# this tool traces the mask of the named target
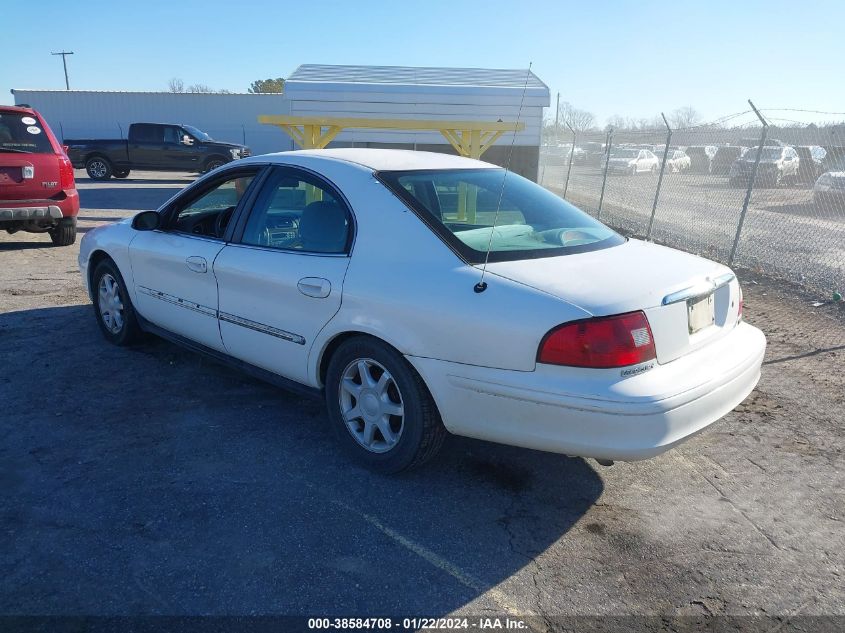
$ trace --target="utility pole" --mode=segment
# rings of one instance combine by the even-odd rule
[[[557,103],[556,107],[555,126],[555,137],[556,135],[555,141],[559,143],[559,122],[560,100],[560,92],[557,92]]]
[[[63,63],[65,79],[66,83],[66,90],[69,90],[69,84],[67,67],[66,62],[66,56],[75,54],[72,52],[68,52],[62,51],[57,53],[55,52],[51,52],[51,55],[56,56],[61,55],[63,59]]]

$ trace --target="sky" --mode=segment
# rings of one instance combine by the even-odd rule
[[[75,52],[67,58],[71,89],[165,91],[171,78],[244,93],[254,79],[287,76],[302,63],[510,68],[525,68],[529,65],[557,98],[594,113],[600,125],[613,115],[642,119],[692,105],[706,121],[746,110],[749,97],[761,108],[792,108],[832,112],[845,112],[845,41],[841,27],[845,22],[845,1],[718,0],[698,1],[528,1],[412,0],[396,1],[178,0],[114,1],[3,0],[0,52],[0,103],[14,103],[11,88],[64,89],[61,58],[49,54],[63,49]],[[844,117],[794,113],[782,115],[801,120],[840,120]]]

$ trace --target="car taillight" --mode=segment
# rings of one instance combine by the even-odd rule
[[[66,190],[75,188],[75,182],[72,164],[68,158],[60,155],[59,161],[60,185],[62,190]]]
[[[592,368],[614,368],[637,364],[657,358],[651,330],[645,314],[641,311],[618,315],[587,319],[561,325],[547,333],[539,347],[537,360],[541,363]]]

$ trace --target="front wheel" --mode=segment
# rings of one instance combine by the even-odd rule
[[[108,341],[119,346],[129,345],[137,341],[141,336],[142,332],[136,318],[132,304],[127,291],[125,283],[116,265],[111,260],[107,259],[97,265],[92,278],[92,290],[94,310],[98,323],[103,334]]]
[[[212,158],[206,163],[204,168],[203,173],[207,173],[225,164],[226,161],[218,158]]]
[[[57,226],[49,230],[49,235],[54,246],[68,246],[74,244],[76,239],[77,225],[77,221],[75,217],[65,218],[60,220]]]
[[[383,342],[369,337],[355,337],[343,343],[332,356],[327,372],[325,393],[330,420],[339,440],[357,461],[375,471],[388,474],[420,466],[434,456],[440,448],[446,433],[432,397],[422,379],[401,355]]]
[[[98,156],[87,159],[85,167],[89,177],[94,180],[107,180],[111,177],[113,170],[111,165],[108,160]]]

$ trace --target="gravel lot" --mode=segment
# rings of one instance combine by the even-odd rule
[[[0,614],[135,614],[486,615],[506,613],[537,616],[610,614],[779,616],[845,614],[845,477],[843,473],[843,406],[845,402],[845,310],[832,304],[816,307],[760,280],[744,279],[747,319],[768,333],[769,348],[760,387],[737,411],[681,447],[651,461],[602,467],[594,462],[450,437],[440,458],[423,470],[387,479],[352,465],[334,445],[321,403],[287,394],[156,339],[134,349],[112,348],[100,335],[76,269],[78,247],[52,248],[46,236],[0,234],[0,529]],[[92,183],[77,172],[83,207],[79,231],[157,206],[192,179],[190,175],[132,174],[144,179]],[[555,623],[541,619],[538,628],[556,629]]]

